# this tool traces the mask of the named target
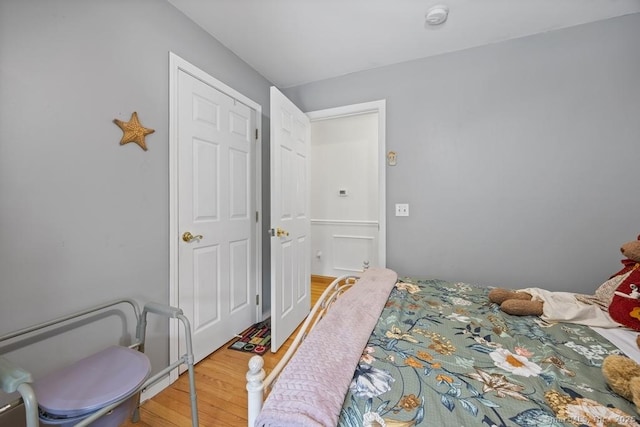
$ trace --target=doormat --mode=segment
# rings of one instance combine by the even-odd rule
[[[270,318],[255,324],[243,332],[239,338],[231,344],[228,348],[231,349],[245,352],[249,352],[259,354],[264,354],[270,347],[271,336],[270,323]]]

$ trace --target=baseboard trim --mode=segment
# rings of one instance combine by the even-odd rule
[[[152,398],[163,390],[171,385],[171,381],[168,375],[165,378],[159,381],[148,387],[141,393],[141,399],[140,397],[141,404]]]

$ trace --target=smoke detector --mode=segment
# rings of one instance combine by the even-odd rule
[[[426,24],[434,26],[444,23],[447,19],[449,11],[448,7],[444,5],[437,5],[430,8],[427,12],[425,16],[425,20]]]

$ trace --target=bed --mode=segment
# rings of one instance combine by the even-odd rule
[[[624,328],[602,329],[567,323],[546,324],[533,316],[509,316],[487,300],[488,288],[465,283],[400,277],[386,269],[370,269],[358,280],[342,278],[327,289],[328,299],[319,310],[332,306],[302,342],[293,357],[286,356],[265,381],[260,358],[256,355],[250,362],[248,378],[250,425],[263,426],[410,426],[428,425],[453,426],[640,426],[634,405],[610,391],[601,373],[602,360],[609,354],[626,354],[640,362],[640,354],[635,343],[637,333]],[[264,405],[254,399],[271,387]]]

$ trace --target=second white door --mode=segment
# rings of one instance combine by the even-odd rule
[[[292,333],[310,311],[310,187],[309,183],[310,149],[310,119],[279,91],[272,86],[270,107],[271,115],[271,246],[271,351],[275,352]]]

